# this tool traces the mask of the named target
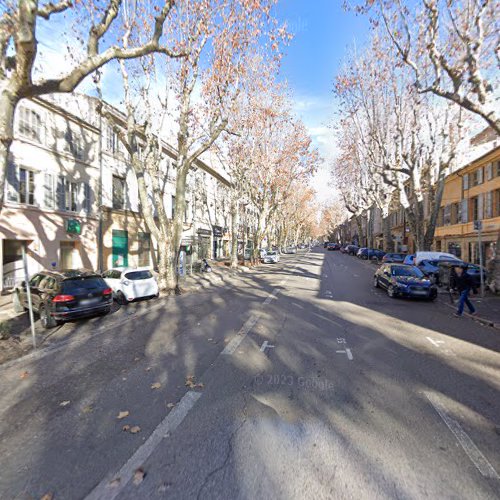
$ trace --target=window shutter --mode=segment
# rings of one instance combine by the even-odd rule
[[[492,179],[493,175],[493,166],[490,162],[490,164],[486,165],[485,169],[485,173],[486,181],[488,181]]]
[[[463,190],[468,190],[469,188],[469,175],[467,174],[466,173],[463,177]]]
[[[477,183],[478,185],[483,183],[483,169],[482,167],[477,170]]]
[[[7,167],[7,201],[19,202],[19,175],[18,170],[16,165],[13,161],[9,159]]]
[[[83,209],[86,213],[90,213],[91,209],[91,191],[90,186],[88,182],[84,182],[83,185],[83,203],[82,205]]]
[[[66,205],[65,200],[65,178],[62,176],[58,176],[57,185],[57,208],[60,210],[65,210]]]
[[[491,191],[486,193],[485,209],[484,218],[490,218],[493,216],[492,212],[493,204],[493,195],[494,193],[495,192]]]
[[[462,202],[461,218],[462,218],[461,222],[463,223],[467,223],[468,221],[468,199],[463,199]]]
[[[53,175],[49,173],[44,173],[44,206],[47,208],[53,209],[55,204],[54,193],[54,182]]]
[[[484,203],[483,202],[484,198],[484,194],[482,193],[478,195],[478,202],[477,209],[478,207],[477,214],[477,218],[478,220],[482,220],[484,218],[483,215],[483,207]]]

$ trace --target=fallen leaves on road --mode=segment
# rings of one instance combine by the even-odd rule
[[[70,400],[65,400],[67,401],[63,401],[59,403],[59,406],[64,407],[70,404]]]
[[[140,360],[140,357],[136,357],[135,356],[134,361],[136,361],[136,362]]]
[[[145,371],[149,372],[152,368],[151,367],[147,367],[146,369],[145,367]]]
[[[91,406],[93,405],[89,405],[85,406],[82,410],[83,413],[90,413],[95,409]]]
[[[116,418],[118,419],[122,419],[128,416],[129,416],[129,411],[120,411]]]
[[[157,382],[156,382],[151,385],[151,389],[159,389],[161,387],[161,383]]]
[[[176,405],[173,403],[168,403],[167,406],[167,408],[172,408]]]
[[[54,495],[52,494],[54,493],[47,493],[43,495],[40,500],[52,500]]]
[[[145,473],[143,469],[142,468],[138,468],[134,473],[133,479],[133,483],[136,485],[140,484],[143,480],[145,476]]]
[[[140,427],[136,425],[137,426],[132,426],[130,429],[130,433],[131,433],[135,434],[140,432],[141,430],[141,428]]]
[[[121,482],[121,478],[115,478],[109,482],[108,486],[114,488],[119,486]]]
[[[122,431],[126,431],[125,432],[129,431],[131,426],[127,424],[122,427]]]
[[[204,388],[204,384],[202,383],[196,383],[196,379],[194,375],[189,375],[186,379],[185,386],[186,386],[193,389],[200,388]]]
[[[28,377],[29,373],[28,371],[25,371],[21,373],[20,376],[21,379],[26,379]]]

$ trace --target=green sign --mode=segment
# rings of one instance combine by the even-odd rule
[[[66,230],[68,234],[73,234],[80,235],[81,233],[81,224],[79,220],[75,219],[67,219],[66,224]]]

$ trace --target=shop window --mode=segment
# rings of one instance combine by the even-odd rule
[[[143,267],[146,266],[150,266],[151,239],[149,233],[138,232],[138,265]]]
[[[448,252],[458,257],[459,258],[461,258],[462,252],[461,245],[457,243],[453,242],[450,242],[448,245]]]
[[[470,199],[470,215],[471,215],[470,219],[471,221],[478,220],[479,210],[479,197],[477,196]]]

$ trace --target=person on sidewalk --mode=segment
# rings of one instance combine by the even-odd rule
[[[467,305],[471,315],[475,314],[475,309],[469,298],[470,291],[473,290],[476,294],[472,279],[462,266],[455,266],[450,277],[450,288],[458,290],[460,295],[458,303],[458,308],[455,314],[456,317],[462,317],[464,306]]]

